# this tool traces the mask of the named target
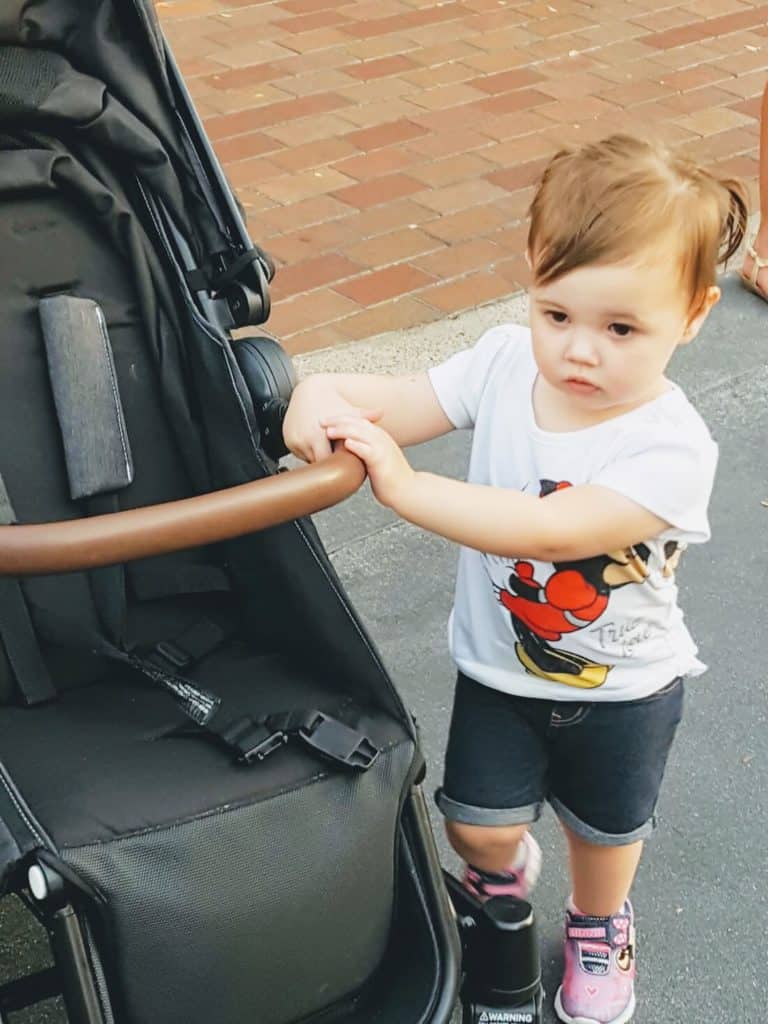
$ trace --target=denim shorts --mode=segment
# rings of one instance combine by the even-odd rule
[[[468,824],[495,826],[531,823],[539,819],[544,801],[548,801],[564,825],[585,840],[602,845],[625,845],[647,837],[655,828],[655,810],[670,748],[682,714],[684,687],[681,677],[644,699],[621,702],[559,702],[509,695],[478,683],[460,673],[457,681],[442,788],[437,793],[437,804],[447,819]]]

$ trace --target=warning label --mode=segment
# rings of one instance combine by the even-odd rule
[[[477,1024],[534,1024],[534,1015],[527,1011],[505,1010],[483,1010],[480,1015]]]

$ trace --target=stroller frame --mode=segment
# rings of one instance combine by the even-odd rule
[[[332,504],[358,487],[364,475],[352,457],[336,457],[332,467],[315,467],[242,485],[242,509],[230,526],[174,538],[167,535],[158,548],[157,529],[150,507],[72,522],[0,527],[0,576],[66,572],[83,567],[69,541],[75,527],[86,531],[79,536],[79,550],[88,550],[88,569],[237,536],[245,531],[295,519]],[[269,315],[268,282],[275,270],[268,256],[251,242],[241,213],[208,141],[171,52],[162,41],[162,61],[175,101],[175,110],[192,153],[199,188],[211,206],[229,243],[226,249],[208,252],[208,265],[202,270],[181,233],[161,209],[154,212],[206,317],[228,332],[234,327],[262,323]],[[61,993],[70,1024],[111,1024],[111,1013],[105,1014],[99,990],[106,982],[92,956],[79,912],[77,888],[37,849],[22,859],[11,885],[48,933],[54,966],[0,985],[0,1024],[8,1015]],[[417,1024],[447,1024],[453,1011],[460,982],[461,946],[453,910],[445,889],[418,773],[406,793],[400,814],[400,874],[404,893],[395,909],[409,928],[418,930],[430,958],[429,994]],[[256,380],[246,378],[255,417],[266,441],[266,416],[283,413],[291,378],[286,358],[269,337],[255,339],[252,349],[268,370]],[[356,1021],[358,1009],[369,1020],[401,1020],[386,988],[387,975],[403,966],[394,923],[382,966],[353,1006],[332,1008],[322,1021]],[[217,494],[205,494],[170,505],[157,506],[158,514],[187,523],[197,514],[200,523],[211,524],[210,502]],[[142,0],[133,0],[133,11],[146,24],[150,17]],[[281,453],[277,444],[264,461],[268,468]],[[289,486],[286,478],[299,479],[303,473],[306,483]],[[273,492],[275,500],[258,498],[257,493]],[[225,492],[232,502],[237,486]],[[254,519],[257,504],[265,514]],[[135,528],[139,512],[143,517],[140,529]]]

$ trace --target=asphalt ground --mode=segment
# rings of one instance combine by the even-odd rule
[[[764,935],[768,914],[768,863],[766,835],[766,791],[768,780],[768,670],[762,644],[768,644],[765,586],[768,572],[768,482],[768,307],[729,278],[724,280],[724,295],[697,342],[677,354],[671,371],[702,413],[720,446],[720,464],[711,511],[713,541],[686,553],[680,576],[683,606],[709,672],[688,685],[686,714],[671,757],[660,805],[660,827],[645,853],[633,895],[637,914],[639,967],[637,1024],[734,1024],[762,1023],[768,990]],[[429,768],[426,787],[430,793],[438,784],[449,717],[454,673],[446,648],[446,623],[451,604],[456,548],[399,520],[377,505],[366,488],[348,502],[316,518],[336,566],[400,690],[419,721]],[[535,895],[547,995],[545,1022],[556,1021],[550,1005],[561,971],[562,908],[568,892],[563,842],[553,815],[547,811],[536,831],[545,853],[544,871]],[[0,903],[0,982],[45,962],[45,940],[13,897]],[[465,471],[470,438],[457,432],[411,450],[413,465],[460,478]],[[57,1024],[63,1019],[58,1002],[50,1001],[12,1017],[13,1024]],[[504,307],[465,315],[461,336],[477,335]],[[432,814],[445,865],[458,866],[443,838],[438,814]],[[459,336],[450,319],[441,329]]]

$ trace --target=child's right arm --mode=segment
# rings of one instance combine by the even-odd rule
[[[426,371],[414,374],[398,376],[358,374],[317,374],[304,379],[294,390],[283,426],[284,440],[290,451],[304,461],[313,462],[331,455],[331,443],[327,437],[325,423],[327,419],[342,416],[360,417],[378,423],[402,447],[426,441],[453,430],[453,425],[442,410]]]

